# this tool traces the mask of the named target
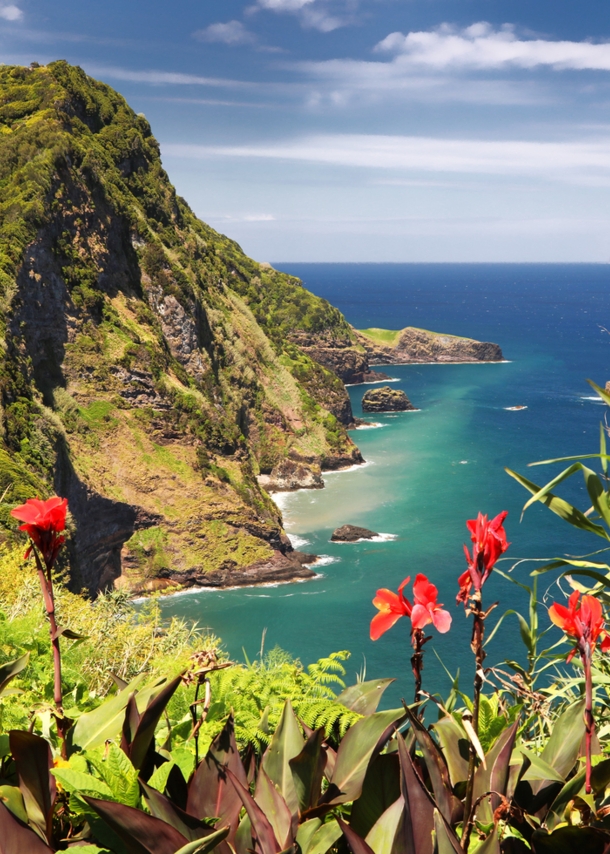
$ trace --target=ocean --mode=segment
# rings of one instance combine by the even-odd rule
[[[307,288],[338,306],[355,328],[377,327],[398,329],[408,325],[500,343],[507,362],[488,364],[394,366],[386,370],[420,411],[366,417],[384,426],[351,433],[367,461],[365,466],[325,476],[326,489],[278,495],[287,530],[296,546],[324,557],[318,566],[320,577],[309,582],[265,588],[190,592],[161,599],[164,615],[177,614],[215,631],[235,660],[258,655],[264,629],[266,650],[278,645],[308,663],[337,650],[349,650],[347,683],[365,671],[366,678],[395,677],[387,702],[412,697],[408,620],[403,620],[374,644],[369,638],[369,622],[376,612],[371,603],[377,587],[396,588],[406,575],[426,574],[439,588],[439,599],[454,617],[451,632],[442,636],[432,630],[425,657],[424,689],[445,695],[451,685],[445,669],[454,676],[459,669],[464,690],[471,686],[473,665],[469,645],[471,624],[455,601],[458,575],[466,568],[462,545],[469,540],[464,522],[481,511],[490,515],[509,510],[505,525],[511,546],[501,567],[507,570],[520,559],[551,558],[561,554],[583,554],[604,547],[600,539],[573,529],[542,506],[531,507],[519,521],[527,493],[503,471],[506,465],[543,484],[561,469],[558,465],[526,470],[531,461],[599,450],[599,424],[607,412],[586,381],[588,377],[603,386],[610,373],[610,269],[607,265],[521,264],[280,264],[275,266],[301,278]],[[496,574],[484,586],[485,604],[500,603],[487,622],[490,628],[507,608],[526,609],[525,593]],[[515,616],[509,616],[487,648],[489,664],[524,656]],[[378,542],[331,544],[331,531],[345,523],[361,525],[389,536]],[[572,479],[559,492],[585,510],[588,506],[582,480]],[[541,578],[540,595],[547,604],[563,595],[551,573]],[[519,581],[529,585],[533,563],[519,563],[511,573]],[[361,416],[361,397],[370,386],[349,387],[355,415]],[[506,409],[516,405],[528,407],[518,412]]]

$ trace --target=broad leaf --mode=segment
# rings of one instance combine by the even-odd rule
[[[268,776],[279,789],[292,814],[296,814],[299,807],[297,794],[290,765],[290,760],[298,756],[303,749],[305,742],[291,704],[288,699],[284,706],[281,717],[270,744],[263,757],[262,766]]]
[[[366,842],[376,854],[391,854],[395,846],[395,841],[400,831],[404,812],[404,801],[401,795],[395,803],[390,806],[380,817],[366,837]]]
[[[559,824],[565,821],[564,814],[568,803],[578,796],[584,795],[586,771],[583,770],[568,781],[563,787],[553,802],[545,819],[545,823],[549,831],[553,831]]]
[[[434,846],[433,836],[434,824],[434,808],[431,797],[417,773],[403,737],[398,733],[398,748],[401,770],[401,789],[403,797],[405,817],[403,833],[403,845],[405,854],[432,854]]]
[[[149,753],[153,743],[155,730],[166,707],[182,680],[181,676],[177,676],[150,699],[138,723],[130,745],[128,755],[134,767],[142,772],[145,779],[152,773],[153,767],[148,768],[150,758]]]
[[[491,750],[487,753],[485,767],[482,763],[476,770],[473,791],[473,801],[479,799],[487,792],[499,793],[485,798],[481,801],[477,810],[477,819],[485,824],[493,822],[493,812],[499,803],[499,795],[505,795],[509,777],[509,766],[518,727],[518,721],[511,726],[502,732]]]
[[[108,699],[93,711],[81,715],[75,725],[68,733],[68,743],[70,751],[91,749],[95,747],[104,745],[107,740],[113,738],[120,732],[123,721],[125,708],[131,694],[139,689],[146,678],[144,674],[140,674],[123,690]],[[144,697],[154,692],[166,679],[159,679],[141,693]]]
[[[291,842],[290,835],[292,823],[292,815],[287,805],[278,790],[261,767],[258,774],[254,798],[271,825],[276,839],[281,846],[286,846]]]
[[[434,824],[436,840],[436,848],[437,854],[463,854],[460,842],[450,825],[446,822],[439,811],[435,809],[434,814]]]
[[[529,781],[540,781],[544,783],[557,782],[563,783],[566,779],[538,755],[521,745],[520,752],[531,762],[522,779]]]
[[[397,752],[391,753],[383,753],[374,758],[369,764],[363,784],[361,796],[353,803],[350,818],[350,827],[364,839],[383,813],[397,800],[401,793],[399,756]]]
[[[51,842],[53,810],[56,797],[56,787],[55,780],[50,771],[53,766],[53,759],[49,744],[45,739],[25,731],[12,730],[9,734],[11,751],[16,764],[19,783],[30,822],[47,842]]]
[[[174,853],[176,854],[208,854],[218,847],[227,837],[229,832],[229,828],[223,828],[210,835],[204,840],[200,840],[189,843]]]
[[[40,838],[37,834],[18,820],[4,805],[0,802],[0,854],[50,854],[51,850]]]
[[[374,680],[358,683],[345,689],[336,698],[336,702],[340,703],[351,710],[364,716],[372,714],[376,712],[380,701],[387,687],[395,681],[394,677],[384,679]]]
[[[432,725],[437,735],[445,760],[447,764],[452,785],[454,786],[458,783],[467,780],[469,760],[469,740],[465,731],[452,715],[446,715]]]
[[[5,663],[4,665],[0,666],[0,696],[2,696],[10,681],[25,669],[29,661],[30,653],[27,653],[14,661]]]
[[[248,783],[245,771],[235,741],[233,716],[230,716],[221,732],[213,741],[206,756],[199,764],[189,784],[186,811],[197,818],[218,817],[221,824],[229,826],[231,830],[230,841],[237,830],[242,801],[234,786],[227,779],[227,768],[231,771],[243,786],[247,788]]]
[[[327,822],[320,827],[314,834],[307,848],[302,850],[302,854],[327,854],[328,851],[341,836],[341,830],[336,822]]]
[[[140,781],[146,805],[152,815],[170,825],[190,841],[198,840],[208,836],[211,832],[209,827],[203,822],[185,812],[175,805],[167,797],[145,783]]]
[[[329,787],[321,802],[334,805],[352,801],[360,796],[367,769],[371,761],[383,747],[394,730],[405,718],[404,709],[396,709],[382,712],[378,712],[359,721],[350,728],[342,740],[338,752],[334,771]]]
[[[16,786],[2,785],[0,788],[0,800],[18,820],[28,825],[28,818],[22,793],[20,789]]]
[[[565,779],[573,768],[578,757],[581,743],[585,733],[584,710],[586,701],[583,699],[568,706],[559,718],[555,721],[551,735],[540,757],[550,765]]]
[[[135,807],[138,805],[140,794],[137,771],[123,751],[111,743],[105,753],[104,759],[96,755],[88,754],[87,758],[110,788],[113,798],[119,802]]]
[[[410,711],[409,713],[413,732],[418,746],[422,752],[433,790],[436,805],[447,822],[451,824],[461,818],[462,812],[462,805],[453,794],[447,765],[445,759],[438,746],[429,733],[422,724]]]
[[[531,839],[533,851],[537,854],[605,854],[610,844],[610,834],[606,831],[591,827],[573,827],[569,826],[560,828],[549,834],[541,830],[534,831]]]
[[[129,854],[173,854],[189,842],[184,836],[168,824],[157,818],[137,809],[121,804],[84,796],[86,802],[122,840]]]
[[[61,767],[52,769],[52,774],[65,790],[70,793],[75,793],[82,796],[84,794],[104,799],[108,798],[113,799],[113,793],[109,786],[102,780],[88,773],[65,767]]]
[[[282,849],[276,838],[273,828],[263,811],[255,801],[251,795],[247,787],[244,786],[230,770],[227,770],[228,778],[234,786],[239,795],[248,815],[253,832],[257,838],[258,845],[261,850],[260,854],[279,854]]]
[[[336,819],[344,835],[353,854],[376,854],[376,852],[369,846],[367,842],[363,839],[346,823],[339,818]]]
[[[327,758],[323,745],[325,738],[324,728],[320,728],[311,734],[307,740],[301,752],[289,762],[293,777],[293,781],[296,792],[299,812],[303,812],[316,805],[320,797],[323,776]]]

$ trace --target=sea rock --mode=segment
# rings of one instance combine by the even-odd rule
[[[299,460],[285,459],[278,462],[269,475],[260,475],[258,479],[260,485],[269,492],[292,491],[299,489],[320,489],[324,487],[320,466],[314,463],[310,463]]]
[[[369,390],[364,395],[362,399],[362,408],[364,412],[380,412],[411,411],[416,409],[403,391],[393,389],[388,386],[383,387]]]
[[[364,539],[369,540],[378,536],[378,533],[362,527],[346,524],[336,529],[331,536],[331,541],[336,542],[353,542]]]

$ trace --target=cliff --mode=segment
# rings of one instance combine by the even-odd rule
[[[366,354],[369,364],[377,365],[400,364],[414,362],[496,362],[504,360],[501,348],[497,344],[410,327],[395,331],[391,330],[375,329],[354,331],[356,344],[362,348]]]
[[[0,427],[0,519],[7,537],[16,530],[8,509],[26,498],[55,491],[69,498],[72,532],[68,569],[73,588],[94,592],[112,585],[138,590],[193,583],[246,583],[308,573],[283,532],[280,514],[256,478],[292,458],[316,471],[361,461],[361,455],[344,430],[354,420],[342,380],[287,337],[289,333],[343,340],[353,335],[340,311],[305,290],[297,280],[247,258],[238,245],[198,220],[170,184],[146,118],[133,112],[119,94],[62,61],[43,67],[1,67],[0,138]]]

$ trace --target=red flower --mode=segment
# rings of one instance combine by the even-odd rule
[[[431,622],[440,633],[446,633],[450,628],[452,619],[450,613],[442,609],[442,605],[437,602],[438,592],[436,586],[429,581],[425,575],[418,573],[413,586],[414,604],[412,609],[411,618],[413,629],[422,629]]]
[[[411,617],[413,630],[420,630],[432,622],[439,632],[444,633],[449,630],[451,623],[451,616],[437,601],[438,593],[437,588],[422,574],[418,574],[413,587],[414,599],[413,607],[403,595],[403,589],[410,582],[410,577],[406,578],[398,589],[398,594],[386,589],[379,589],[373,603],[379,612],[373,619],[371,623],[370,635],[372,640],[376,640],[396,623],[403,616]]]
[[[398,594],[385,588],[378,590],[376,596],[373,600],[375,607],[379,609],[379,613],[371,621],[370,634],[371,640],[376,640],[387,631],[403,616],[410,616],[412,611],[411,605],[405,598],[403,592],[404,587],[409,583],[411,577],[407,577],[398,588]]]
[[[468,569],[457,579],[460,588],[457,598],[457,602],[467,604],[473,585],[475,590],[479,592],[487,579],[499,557],[505,552],[510,544],[506,541],[506,533],[503,527],[503,522],[507,515],[508,511],[503,511],[489,522],[486,515],[479,513],[476,520],[468,520],[466,524],[470,533],[473,544],[472,555],[465,544],[464,548]]]
[[[594,596],[583,595],[580,607],[578,607],[580,593],[576,591],[569,596],[568,607],[555,603],[549,609],[549,616],[553,623],[558,626],[567,634],[576,639],[577,643],[568,656],[568,662],[572,659],[576,652],[580,651],[583,657],[591,656],[595,648],[597,640],[601,638],[601,648],[602,652],[610,651],[610,637],[604,628],[604,620],[600,603]]]
[[[25,523],[19,527],[28,534],[33,543],[40,551],[48,569],[53,566],[60,548],[65,539],[61,533],[65,528],[65,524],[67,509],[67,499],[55,496],[45,501],[38,499],[28,499],[25,504],[15,508],[11,512],[11,516]],[[29,556],[31,546],[25,556]]]

